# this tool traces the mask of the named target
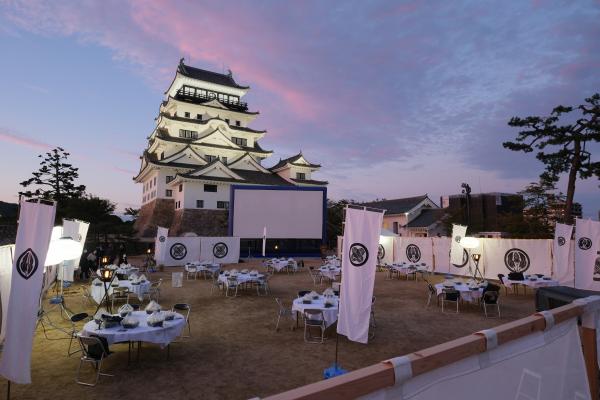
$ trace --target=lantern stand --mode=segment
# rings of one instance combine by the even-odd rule
[[[474,279],[477,280],[477,274],[479,274],[481,281],[485,280],[479,268],[479,262],[481,258],[481,254],[477,253],[473,253],[471,256],[475,264],[475,268],[473,276]]]
[[[103,282],[104,289],[105,293],[101,301],[99,302],[94,314],[95,315],[105,302],[105,307],[108,312],[112,314],[112,308],[109,301],[108,290],[114,279],[116,275],[115,271],[105,266],[108,264],[108,257],[104,255],[101,259],[101,263],[104,267],[100,269],[99,279]]]

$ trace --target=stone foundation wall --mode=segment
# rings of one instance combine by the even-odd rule
[[[139,215],[134,225],[139,237],[156,237],[157,226],[169,227],[172,225],[174,217],[174,200],[170,199],[155,199],[141,207]]]
[[[170,227],[169,236],[180,236],[188,232],[192,232],[200,236],[227,236],[228,232],[228,210],[186,209],[174,210],[174,216],[173,221]]]

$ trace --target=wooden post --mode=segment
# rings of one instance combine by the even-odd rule
[[[598,363],[596,339],[596,330],[592,328],[582,327],[581,330],[581,337],[583,349],[583,352],[588,380],[591,394],[591,399],[598,399]]]

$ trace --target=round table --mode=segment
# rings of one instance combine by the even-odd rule
[[[438,295],[442,294],[443,289],[452,289],[456,290],[460,292],[461,299],[466,301],[471,302],[482,297],[483,292],[483,288],[479,287],[475,290],[471,289],[468,284],[464,283],[458,283],[452,282],[451,284],[447,283],[439,283],[435,285],[436,291]],[[445,287],[447,286],[453,286],[451,287]]]
[[[128,280],[119,280],[119,284],[118,287],[123,287],[128,288],[130,293],[132,293],[136,295],[140,301],[143,299],[143,295],[149,291],[151,285],[151,281],[146,281],[138,284],[134,284]],[[99,285],[91,284],[90,293],[92,297],[96,303],[100,303],[105,295],[105,289],[104,282]],[[110,286],[107,291],[108,291],[108,296],[112,295],[114,287]]]
[[[253,281],[257,281],[260,279],[264,278],[264,274],[258,274],[252,275],[248,273],[238,273],[236,277],[237,283],[238,284],[242,284]],[[232,276],[233,275],[225,275],[224,273],[219,275],[218,280],[221,284],[227,285],[228,283],[228,278]]]
[[[317,299],[311,300],[311,304],[304,304],[302,298],[298,298],[293,301],[292,310],[297,312],[303,314],[305,309],[311,309],[322,310],[325,321],[326,327],[328,327],[337,321],[338,317],[338,302],[339,300],[337,296],[330,297],[334,301],[334,305],[331,307],[325,307],[325,302],[326,298],[322,294]],[[293,313],[293,317],[296,318],[296,313]]]
[[[133,342],[138,341],[158,344],[162,347],[166,346],[180,335],[185,325],[185,317],[178,313],[173,321],[164,321],[163,327],[151,327],[147,325],[147,318],[150,316],[144,311],[136,311],[130,315],[139,321],[139,325],[135,328],[131,329],[126,329],[119,325],[108,329],[98,329],[98,324],[94,321],[90,321],[85,324],[80,334],[86,336],[95,335],[106,338],[108,345],[119,342]]]
[[[294,270],[298,269],[297,268],[297,264],[295,260],[290,258],[286,260],[276,259],[271,260],[271,266],[278,272],[279,272],[283,269],[291,265]]]
[[[320,267],[319,270],[321,274],[322,275],[332,280],[336,280],[337,278],[341,273],[341,268],[336,266],[328,266],[327,265]]]

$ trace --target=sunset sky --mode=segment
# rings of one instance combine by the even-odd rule
[[[118,202],[119,209],[140,206],[141,187],[133,182],[148,135],[152,132],[160,103],[182,56],[189,65],[221,72],[231,69],[237,82],[251,86],[247,100],[250,110],[262,113],[252,127],[268,131],[260,146],[276,153],[264,163],[268,166],[301,150],[309,161],[324,165],[315,179],[329,180],[329,198],[364,200],[405,197],[428,193],[437,204],[440,195],[459,193],[461,182],[468,182],[475,192],[517,192],[536,179],[543,167],[533,156],[502,149],[501,142],[515,138],[517,130],[506,125],[511,116],[546,114],[557,104],[576,105],[600,89],[600,1],[578,1],[264,1],[8,1],[0,0],[0,183],[0,200],[16,202],[19,182],[28,178],[40,162],[36,155],[58,145],[69,151],[89,192]],[[582,202],[585,215],[597,218],[600,202],[599,180],[578,181],[576,200]],[[600,156],[599,145],[590,149],[596,161]]]

